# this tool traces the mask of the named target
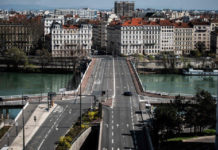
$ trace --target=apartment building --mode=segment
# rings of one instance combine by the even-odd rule
[[[51,26],[53,23],[54,22],[56,22],[63,25],[64,23],[64,16],[62,15],[51,15],[53,16],[48,16],[44,18],[44,35],[50,34],[50,30]]]
[[[186,23],[176,23],[174,24],[175,28],[175,35],[174,33],[175,37],[174,41],[175,47],[175,54],[178,55],[189,55],[191,50],[193,50],[192,37],[193,33],[192,35],[193,30],[192,26]]]
[[[195,22],[191,23],[193,24],[193,49],[196,50],[197,50],[197,44],[199,43],[203,43],[205,46],[205,50],[208,51],[210,50],[211,43],[210,39],[211,41],[211,35],[210,24],[206,22]]]
[[[218,20],[213,20],[212,22],[211,20],[210,29],[212,31],[216,31],[214,30],[218,29]]]
[[[131,17],[133,16],[134,12],[135,3],[134,2],[124,1],[115,1],[114,6],[114,11],[117,16],[122,17],[122,16]]]
[[[175,27],[173,23],[168,20],[160,20],[159,23],[161,28],[160,33],[160,49],[161,49],[160,51],[164,53],[174,53],[175,48],[174,41],[174,33]]]
[[[107,23],[106,21],[102,21],[98,20],[99,21],[95,21],[93,24],[93,44],[94,48],[99,50],[104,49],[106,49],[107,41]]]
[[[78,16],[79,18],[86,19],[92,19],[97,18],[98,14],[98,11],[96,10],[91,9],[87,8],[82,8],[84,9],[55,9],[54,13],[57,15],[62,15],[66,16],[64,15],[69,15],[69,14],[74,16]]]
[[[92,43],[92,26],[90,25],[84,24],[79,26],[69,25],[62,25],[58,23],[53,23],[51,29],[51,38],[52,56],[55,57],[69,57],[85,55],[90,54]]]
[[[113,21],[108,27],[108,44],[107,48],[116,54],[130,55],[135,54],[144,54],[155,55],[159,53],[160,51],[160,27],[157,23],[153,22],[147,22],[145,21],[141,18],[133,18],[133,19],[125,21],[126,22],[121,23],[117,21]]]
[[[33,45],[33,37],[31,27],[26,25],[14,24],[1,24],[0,27],[0,50],[4,51],[5,50],[9,49],[13,47],[16,47],[23,50],[27,53],[29,52]]]

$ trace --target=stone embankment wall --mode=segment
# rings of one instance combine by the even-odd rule
[[[176,96],[162,95],[154,93],[151,93],[144,91],[142,84],[135,69],[130,60],[127,59],[127,63],[132,77],[132,79],[134,83],[136,90],[139,95],[154,97],[161,98],[170,98],[174,99],[175,97]]]
[[[135,86],[137,94],[144,96],[146,96],[158,98],[173,99],[175,99],[175,96],[172,96],[158,93],[154,93],[146,92],[144,89],[139,77],[137,72],[132,63],[131,60],[127,59],[127,64],[129,68],[131,76]],[[193,97],[186,96],[185,98],[187,99],[191,99]]]
[[[139,69],[143,68],[152,69],[182,69],[191,67],[194,68],[198,68],[202,69],[207,68],[205,69],[212,68],[210,69],[217,68],[218,68],[218,67],[214,61],[209,59],[194,59],[188,58],[190,59],[174,59],[156,60],[145,60],[137,62],[136,60],[136,67]]]

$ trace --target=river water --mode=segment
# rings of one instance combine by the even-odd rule
[[[188,76],[173,74],[149,74],[147,75],[139,75],[139,76],[146,91],[157,92],[163,92],[168,93],[171,95],[175,95],[179,94],[184,95],[195,95],[197,90],[198,89],[202,89],[206,90],[212,94],[212,95],[216,95],[217,85],[217,81],[218,81],[216,76]]]
[[[34,73],[20,73],[4,72],[0,72],[0,96],[17,95],[25,94],[29,94],[46,93],[50,91],[57,92],[58,92],[60,88],[66,88],[69,90],[74,89],[78,86],[79,80],[74,78],[72,74],[54,74]]]

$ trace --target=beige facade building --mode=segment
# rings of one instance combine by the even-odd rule
[[[85,24],[80,26],[66,25],[62,25],[58,23],[54,23],[51,28],[51,35],[52,41],[51,39],[52,55],[54,57],[69,57],[85,55],[90,54],[92,43],[92,26],[90,25],[85,25]]]
[[[133,18],[130,20],[128,20],[122,23],[120,22],[113,21],[108,27],[108,42],[107,49],[111,50],[113,53],[118,54],[127,55],[142,54],[155,55],[159,54],[160,50],[160,25],[155,22],[147,22],[145,21],[141,18]]]
[[[217,27],[218,30],[218,20],[214,20],[213,21],[212,20],[210,25],[211,31],[215,31]]]
[[[194,22],[193,25],[193,49],[196,50],[197,50],[197,46],[195,46],[199,43],[203,43],[205,45],[205,49],[206,51],[210,51],[211,41],[210,42],[211,38],[211,35],[210,24],[205,22]]]
[[[33,36],[31,31],[31,27],[26,25],[17,25],[7,24],[4,24],[0,25],[0,48],[1,50],[5,50],[9,49],[13,47],[16,47],[20,49],[24,50],[24,52],[28,53],[32,47],[33,45]]]
[[[175,54],[178,55],[186,55],[190,54],[190,51],[193,50],[192,35],[193,29],[191,26],[186,23],[176,23],[175,25],[174,23],[175,29],[175,41],[174,39],[175,45]]]

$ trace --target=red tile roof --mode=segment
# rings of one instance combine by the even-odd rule
[[[191,26],[187,23],[174,23],[175,28],[191,28]]]
[[[78,29],[78,27],[73,25],[63,25],[63,28],[66,29]]]
[[[168,20],[160,20],[159,23],[161,26],[173,26],[173,23]]]
[[[143,24],[143,19],[141,18],[133,18],[130,20],[128,20],[123,23],[122,26],[142,26]]]

